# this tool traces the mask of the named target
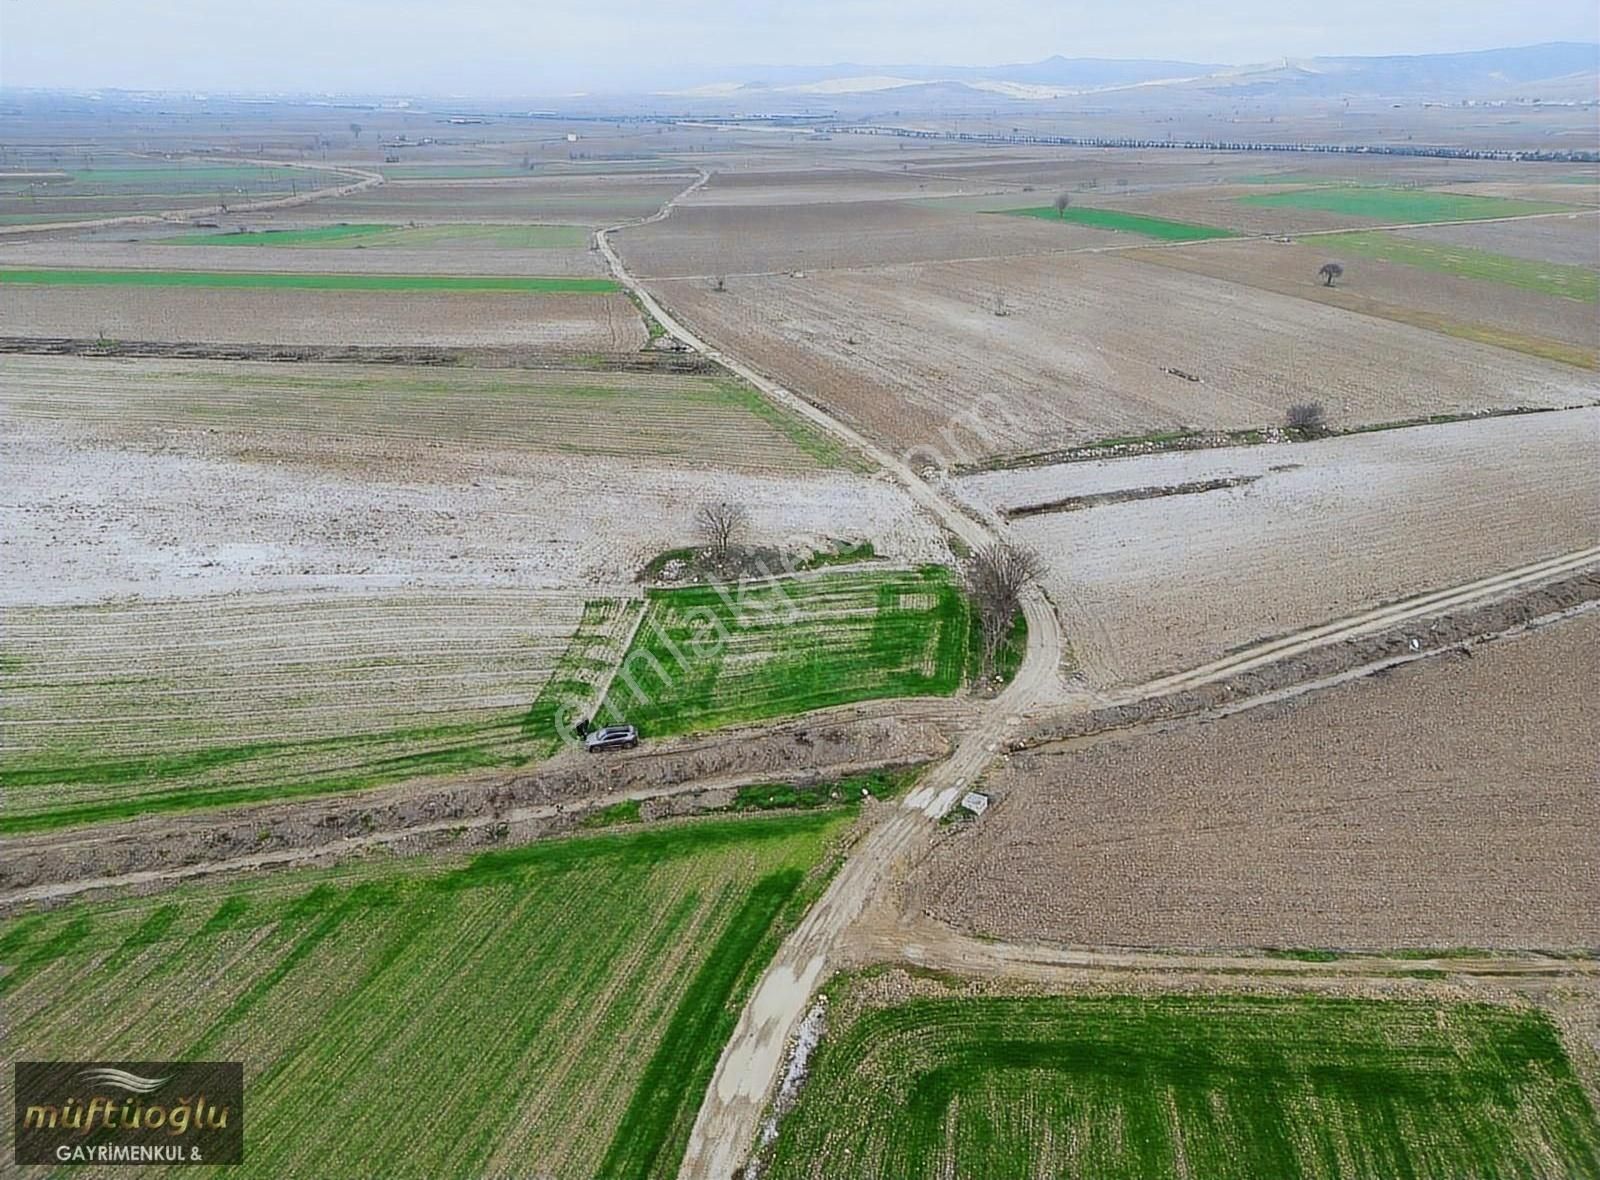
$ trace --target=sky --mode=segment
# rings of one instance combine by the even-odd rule
[[[1034,61],[1050,56],[1140,58],[1245,64],[1289,56],[1446,52],[1563,40],[1600,41],[1600,8],[1589,0],[1202,0],[685,0],[0,0],[0,85],[25,87],[492,95],[639,91],[663,85],[737,79],[738,64],[823,65],[839,62],[980,65]]]

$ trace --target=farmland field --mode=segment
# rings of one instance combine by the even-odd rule
[[[929,449],[951,464],[1081,442],[1179,428],[1246,428],[1277,424],[1293,402],[1321,401],[1335,424],[1354,424],[1510,405],[1565,405],[1592,398],[1593,378],[1571,366],[1299,299],[1102,254],[1056,255],[740,278],[718,293],[699,280],[659,281],[652,287],[668,305],[733,352],[880,440],[902,450]],[[1219,241],[1176,251],[1231,249]]]
[[[1411,189],[1368,187],[1312,188],[1239,197],[1241,203],[1266,207],[1312,210],[1397,223],[1486,219],[1568,211],[1571,207],[1567,205]]]
[[[1360,434],[1305,444],[1227,448],[1001,472],[964,479],[961,486],[988,506],[1006,508],[1128,488],[1173,488],[1211,478],[1247,478],[1231,489],[1107,504],[1087,511],[1033,514],[1012,524],[1013,536],[1042,553],[1083,675],[1095,686],[1127,685],[1214,659],[1238,646],[1595,544],[1600,481],[1591,459],[1600,443],[1600,409],[1587,409]]]
[[[688,588],[651,591],[644,621],[602,709],[602,717],[624,718],[652,734],[684,732],[790,714],[840,703],[893,696],[948,695],[961,687],[965,673],[969,625],[966,604],[944,568],[930,567],[916,571],[844,573],[740,587],[731,592],[716,588]]]
[[[297,286],[291,273],[269,286],[228,284],[226,272],[209,272],[219,277],[209,285],[130,287],[118,284],[28,284],[0,282],[0,317],[9,335],[99,337],[114,340],[256,344],[373,345],[523,348],[573,354],[634,353],[646,344],[649,332],[634,305],[619,291],[495,290],[493,284],[523,279],[471,279],[466,290],[441,289],[430,280],[447,276],[408,277],[384,290],[384,275],[354,275],[356,290],[339,289],[336,281]],[[588,283],[591,279],[549,281]]]
[[[779,206],[683,206],[665,221],[622,230],[612,238],[632,271],[645,276],[726,275],[1022,255],[1041,255],[1068,248],[1118,244],[1126,240],[1108,232],[1071,225],[1049,226],[1032,219],[998,217],[933,209],[922,202],[880,200]]]
[[[1,713],[8,738],[0,759],[0,785],[8,801],[0,832],[26,831],[151,813],[349,790],[449,771],[520,764],[551,753],[554,735],[532,732],[523,724],[541,686],[557,670],[573,693],[584,670],[614,665],[638,605],[603,598],[584,603],[572,594],[480,591],[373,595],[263,595],[73,606],[8,608]]]
[[[498,180],[399,181],[347,196],[317,202],[317,213],[339,221],[360,223],[421,221],[428,222],[529,222],[597,226],[649,215],[693,180],[692,175],[557,176]]]
[[[589,235],[582,227],[563,225],[475,225],[409,226],[386,224],[346,224],[296,230],[265,229],[242,233],[189,234],[165,240],[168,244],[207,246],[255,246],[277,248],[343,249],[355,243],[362,248],[508,249],[512,250],[585,248]]]
[[[24,356],[0,356],[0,412],[18,420],[73,426],[77,438],[171,450],[178,435],[208,452],[345,471],[404,449],[408,475],[458,476],[463,452],[539,453],[650,458],[654,462],[710,463],[733,469],[802,471],[821,466],[845,466],[840,450],[803,421],[772,406],[731,376],[545,369],[440,369],[427,367],[204,362]]]
[[[1435,658],[1295,700],[1161,732],[1131,732],[1081,748],[1047,747],[1016,755],[987,781],[1002,803],[925,872],[920,892],[934,917],[983,937],[1089,946],[1344,948],[1580,948],[1600,945],[1600,865],[1593,852],[1600,811],[1592,773],[1600,758],[1600,727],[1592,703],[1594,669],[1600,666],[1600,613],[1590,613],[1476,649],[1472,657]]]
[[[1479,1004],[1298,998],[1109,995],[1089,997],[930,997],[833,1015],[799,1103],[781,1127],[770,1175],[776,1179],[815,1178],[1063,1175],[1140,1178],[1366,1177],[1579,1176],[1600,1171],[1600,1127],[1548,1018],[1540,1012]]]
[[[1583,266],[1600,271],[1600,217],[1585,215],[1562,218],[1545,218],[1505,223],[1453,224],[1412,228],[1401,231],[1404,237],[1431,244],[1463,247],[1497,253],[1531,261]]]
[[[254,164],[105,158],[87,166],[69,157],[28,172],[28,179],[0,171],[0,223],[90,219],[195,206],[210,207],[223,200],[233,203],[279,198],[350,183],[353,176],[330,170]]]
[[[72,268],[68,269],[0,269],[0,285],[103,286],[398,291],[544,293],[614,293],[620,289],[615,280],[591,278],[568,278],[438,275],[380,275],[267,272],[230,272],[151,270],[107,270]]]
[[[1536,262],[1481,250],[1429,244],[1393,232],[1340,234],[1335,244],[1336,250],[1405,264],[1459,277],[1473,278],[1591,303],[1600,301],[1600,274],[1586,267]]]
[[[747,989],[815,887],[813,874],[848,821],[836,810],[577,838],[488,853],[466,862],[390,862],[341,871],[299,872],[182,889],[155,898],[70,906],[0,926],[9,1052],[28,1057],[222,1058],[244,1061],[250,1114],[243,1176],[368,1174],[378,1158],[387,1177],[542,1175],[565,1178],[672,1177],[707,1079]],[[426,1097],[426,1118],[397,1117],[395,1086]]]
[[[839,455],[803,426],[716,379],[584,372],[103,360],[94,358],[6,358],[3,427],[12,478],[0,548],[0,603],[82,602],[128,595],[162,598],[263,590],[495,587],[585,591],[628,584],[652,556],[693,542],[693,507],[705,497],[737,501],[750,508],[753,541],[800,549],[837,537],[871,540],[879,553],[898,561],[927,562],[948,557],[935,529],[892,484],[829,468]]]
[[[1074,206],[1061,211],[1048,206],[1005,210],[1007,214],[1050,220],[1108,230],[1126,232],[1166,241],[1192,241],[1236,236],[1232,230],[1192,224],[1133,214],[1113,209]]]
[[[1593,304],[1547,290],[1558,283],[1578,293],[1600,285],[1600,274],[1580,267],[1562,267],[1426,244],[1380,233],[1306,238],[1292,244],[1258,240],[1200,244],[1174,249],[1128,251],[1123,258],[1220,279],[1419,328],[1441,335],[1583,368],[1594,368],[1597,362]],[[1317,276],[1323,262],[1340,260],[1346,273],[1329,288]]]

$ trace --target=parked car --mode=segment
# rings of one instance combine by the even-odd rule
[[[615,748],[631,749],[638,745],[638,734],[634,725],[618,725],[604,727],[585,734],[585,748],[592,752]]]

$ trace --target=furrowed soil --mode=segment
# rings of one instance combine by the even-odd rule
[[[985,780],[998,802],[978,825],[955,835],[923,871],[924,904],[940,920],[987,937],[1087,946],[1375,948],[1580,948],[1600,942],[1600,859],[1593,837],[1600,809],[1592,784],[1600,737],[1590,695],[1600,656],[1600,616],[1592,612],[1474,649],[1474,655],[1434,658],[1303,697],[1212,720],[1072,741],[1013,756]]]
[[[471,860],[390,862],[189,886],[151,899],[76,904],[0,924],[10,1050],[29,1057],[221,1058],[245,1061],[251,1141],[239,1176],[350,1175],[372,1171],[374,1158],[394,1177],[511,1174],[566,1178],[674,1176],[700,1096],[746,992],[816,887],[850,814],[835,811],[767,819],[703,821],[634,834],[595,836],[485,853]],[[436,1095],[416,1118],[393,1118],[395,1080]]]
[[[1138,261],[1209,276],[1305,300],[1552,359],[1595,364],[1596,310],[1593,298],[1579,298],[1478,278],[1442,273],[1401,262],[1368,257],[1351,249],[1353,234],[1287,245],[1273,242],[1233,242],[1195,245],[1183,249],[1129,252]],[[1331,259],[1341,260],[1346,274],[1331,288],[1318,279],[1319,267]],[[1588,283],[1573,283],[1573,290],[1589,294],[1599,279],[1585,270]],[[1381,235],[1374,247],[1382,249]]]
[[[1594,397],[1595,379],[1581,370],[1417,328],[1205,277],[1101,255],[1054,256],[736,279],[719,293],[699,279],[652,284],[666,304],[736,354],[885,443],[952,464],[1104,438],[1180,428],[1246,428],[1281,423],[1289,404],[1320,400],[1334,424],[1349,425],[1500,406],[1570,404]]]
[[[1042,254],[1073,248],[1118,243],[1116,234],[1069,225],[1038,225],[1034,220],[948,212],[905,201],[855,201],[777,206],[683,206],[664,221],[619,231],[613,240],[632,272],[647,277],[730,275]]]
[[[1600,411],[1592,408],[1351,435],[1312,443],[1229,448],[998,472],[958,480],[962,493],[995,510],[1129,489],[1173,488],[1202,481],[1256,476],[1250,483],[1197,494],[1157,496],[1074,511],[1028,515],[1011,523],[1011,536],[1041,553],[1082,676],[1095,687],[1131,684],[1202,664],[1242,645],[1595,544],[1600,534],[1600,479],[1591,460],[1600,446]]]
[[[179,268],[220,272],[268,270],[281,273],[416,275],[458,274],[515,276],[604,277],[604,265],[584,241],[554,249],[478,248],[469,243],[442,247],[413,245],[403,236],[392,246],[365,245],[360,238],[324,246],[295,248],[270,244],[271,233],[246,235],[264,240],[258,245],[186,245],[181,237],[148,237],[136,240],[113,240],[114,231],[76,240],[20,241],[0,244],[0,267],[92,267],[159,270]],[[547,227],[568,229],[582,236],[586,231],[573,227]]]
[[[894,976],[848,977],[831,985],[826,1029],[798,1104],[781,1126],[769,1174],[775,1177],[895,1177],[1075,1175],[1140,1178],[1305,1176],[1312,1177],[1451,1177],[1515,1172],[1548,1177],[1586,1174],[1600,1163],[1600,1126],[1562,1048],[1556,1028],[1543,1012],[1474,1003],[1228,995],[971,995],[935,980],[901,982]],[[893,1001],[895,985],[913,994]]]
[[[97,336],[113,339],[247,343],[384,344],[503,347],[531,346],[572,353],[628,353],[642,348],[649,337],[642,319],[624,295],[469,292],[152,288],[134,291],[113,286],[32,286],[0,284],[0,312],[9,334],[35,336]]]
[[[653,214],[693,178],[692,171],[676,176],[591,176],[443,181],[394,181],[364,192],[317,202],[314,209],[331,222],[523,222],[601,226]]]
[[[1600,222],[1592,214],[1558,218],[1544,218],[1509,223],[1430,226],[1403,231],[1404,236],[1428,243],[1455,245],[1496,252],[1530,260],[1582,266],[1600,270]]]

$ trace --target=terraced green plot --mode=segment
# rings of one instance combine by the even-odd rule
[[[1238,236],[1234,231],[1107,209],[1073,206],[1060,213],[1052,207],[1040,207],[1005,210],[1007,214],[1088,226],[1093,228],[1133,233],[1160,240],[1175,241],[1205,240]]]
[[[849,821],[849,808],[687,824],[547,842],[456,861],[391,861],[341,870],[298,871],[102,904],[77,904],[0,924],[0,993],[7,1011],[9,1052],[32,1058],[235,1059],[245,1062],[248,1123],[243,1177],[417,1177],[541,1176],[621,1179],[674,1176],[702,1093],[747,991],[823,877],[816,871]]]
[[[1103,1180],[1314,1178],[1444,1180],[1477,1177],[1600,1175],[1600,1124],[1543,1013],[1484,1005],[1212,996],[918,999],[891,1007],[853,1009],[843,984],[799,1104],[783,1123],[768,1180],[842,1176],[868,1178],[1090,1176]]]
[[[594,278],[429,275],[343,274],[154,270],[76,269],[0,269],[0,285],[10,284],[279,289],[539,293],[610,293],[621,289],[614,280]]]
[[[1600,301],[1600,273],[1586,267],[1530,260],[1471,248],[1416,240],[1394,232],[1376,231],[1336,235],[1332,243],[1338,250],[1460,277],[1482,280],[1556,296],[1590,302]]]
[[[1271,208],[1288,208],[1319,211],[1398,224],[1482,219],[1566,211],[1573,207],[1558,204],[1481,196],[1434,192],[1422,189],[1340,186],[1248,195],[1236,198],[1240,203]]]
[[[969,630],[967,604],[943,566],[910,571],[852,572],[727,588],[698,587],[652,591],[643,621],[601,710],[601,720],[628,720],[649,736],[681,733],[796,713],[863,699],[954,693],[963,683]]]
[[[446,248],[521,250],[532,249],[583,249],[588,243],[588,233],[583,227],[558,225],[462,224],[432,226],[410,226],[387,224],[344,224],[297,230],[272,230],[238,233],[186,235],[168,240],[162,244],[312,249],[375,248],[400,248],[417,249]]]

